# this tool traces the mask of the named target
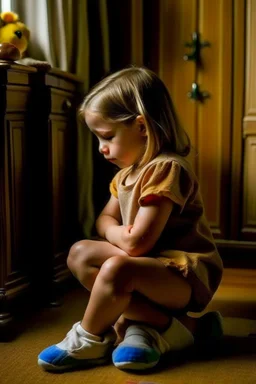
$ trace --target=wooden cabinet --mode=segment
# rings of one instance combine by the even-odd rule
[[[34,229],[33,237],[35,241],[33,247],[37,248],[40,243],[39,253],[45,261],[44,268],[53,272],[49,282],[50,295],[54,295],[52,282],[58,283],[71,275],[65,263],[70,246],[78,239],[77,206],[77,193],[76,189],[77,183],[77,169],[76,164],[77,160],[76,145],[77,138],[76,123],[76,112],[78,104],[81,100],[79,94],[81,83],[77,77],[59,70],[54,69],[47,73],[38,73],[32,77],[33,110],[30,123],[30,137],[31,159],[37,159],[31,175],[33,186],[31,186],[32,194],[31,198],[40,210],[32,213],[33,223],[39,214],[40,219]],[[41,279],[37,280],[38,285],[44,282],[44,277],[41,272]],[[34,141],[41,143],[39,152],[38,147],[33,145]],[[40,235],[47,234],[47,241]],[[44,283],[43,293],[44,297],[46,286]]]
[[[69,248],[78,237],[78,226],[76,200],[76,109],[79,98],[80,81],[77,77],[58,70],[52,70],[48,73],[38,72],[33,68],[7,63],[0,63],[0,96],[1,100],[0,111],[0,141],[1,145],[0,158],[0,280],[0,335],[13,323],[13,316],[18,310],[24,297],[36,305],[55,300],[56,285],[70,276],[66,264],[66,260]]]
[[[0,152],[0,268],[0,325],[7,325],[13,319],[8,309],[9,301],[28,289],[30,283],[26,256],[28,236],[27,237],[28,211],[28,202],[26,194],[27,164],[26,122],[27,110],[31,93],[30,80],[30,74],[37,71],[34,69],[0,62],[0,143],[1,147]]]

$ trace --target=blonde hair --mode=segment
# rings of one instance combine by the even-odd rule
[[[95,85],[86,96],[80,108],[79,112],[84,116],[87,110],[98,114],[106,121],[115,123],[120,122],[127,124],[132,123],[139,115],[143,116],[145,122],[147,137],[146,149],[144,155],[139,164],[141,166],[147,163],[151,160],[158,154],[162,152],[173,152],[186,157],[190,151],[190,140],[187,134],[178,121],[170,95],[165,85],[155,73],[144,67],[139,67],[133,66],[114,73],[108,76]]]

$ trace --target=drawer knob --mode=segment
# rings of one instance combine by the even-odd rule
[[[65,112],[71,110],[72,106],[72,102],[68,99],[67,99],[63,101],[63,105],[62,107]]]

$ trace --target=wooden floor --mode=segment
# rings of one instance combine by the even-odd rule
[[[36,313],[24,323],[20,324],[22,331],[16,339],[10,342],[0,343],[0,384],[7,384],[154,384],[256,384],[256,280],[254,275],[249,271],[226,270],[222,284],[208,309],[219,309],[224,316],[224,328],[225,338],[213,349],[208,348],[200,349],[193,348],[185,354],[168,356],[162,362],[157,369],[144,373],[133,373],[120,371],[111,364],[87,370],[55,374],[42,371],[37,365],[37,356],[42,349],[63,339],[67,331],[71,328],[72,324],[81,318],[89,296],[82,288],[77,288],[65,295],[62,306],[55,308],[45,308]]]
[[[256,320],[256,270],[242,269],[225,269],[222,282],[212,301],[206,310],[217,309],[225,316],[248,318]]]

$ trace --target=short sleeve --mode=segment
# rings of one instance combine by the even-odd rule
[[[109,190],[110,188],[110,192],[114,197],[118,198],[117,183],[117,177],[115,176],[110,183]]]
[[[141,185],[141,192],[139,202],[141,206],[147,205],[148,198],[146,197],[151,196],[164,197],[168,198],[181,207],[181,211],[183,209],[187,201],[193,192],[194,182],[188,171],[183,168],[180,164],[173,160],[168,160],[170,161],[165,161],[154,164],[145,172]]]

